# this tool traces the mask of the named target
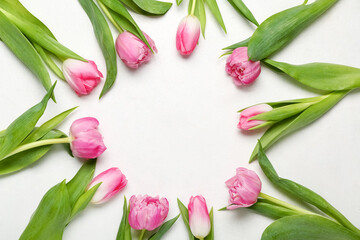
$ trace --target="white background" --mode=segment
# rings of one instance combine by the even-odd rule
[[[241,166],[256,170],[263,182],[263,192],[293,202],[272,186],[262,173],[257,162],[248,165],[248,160],[257,140],[263,133],[243,133],[236,128],[238,117],[237,110],[256,103],[314,96],[318,94],[264,67],[258,80],[249,87],[237,88],[224,70],[226,58],[219,59],[221,48],[249,37],[256,28],[245,20],[225,1],[218,1],[228,32],[227,36],[223,33],[209,11],[207,20],[206,39],[201,38],[198,46],[189,58],[182,58],[177,52],[175,46],[175,35],[177,26],[182,17],[187,14],[187,0],[179,7],[173,6],[164,17],[146,17],[132,14],[141,28],[153,38],[160,52],[150,62],[136,71],[128,70],[122,62],[118,60],[118,78],[112,89],[102,100],[98,99],[103,83],[98,86],[90,96],[78,97],[65,82],[59,82],[55,90],[58,104],[51,102],[39,124],[59,113],[74,106],[81,106],[59,128],[67,133],[73,120],[81,117],[92,116],[98,118],[105,143],[108,149],[98,160],[96,174],[112,167],[119,167],[128,178],[128,185],[116,198],[101,206],[90,206],[69,225],[64,234],[64,240],[94,239],[115,239],[122,214],[123,195],[144,194],[165,196],[170,202],[169,219],[179,214],[176,202],[178,196],[186,205],[191,195],[203,194],[210,206],[218,209],[228,204],[228,194],[224,182],[235,174],[235,169]],[[318,192],[337,208],[356,225],[360,228],[360,159],[358,150],[360,145],[360,92],[356,89],[318,121],[276,143],[267,153],[280,176],[292,179]],[[22,171],[0,178],[0,239],[12,240],[18,239],[45,192],[63,179],[71,179],[81,166],[81,160],[70,158],[62,147],[57,146],[37,163]],[[297,64],[312,62],[328,62],[360,67],[360,0],[342,0],[280,52],[272,57],[276,60]],[[106,72],[104,60],[93,33],[92,25],[78,2],[73,0],[52,1],[40,0],[22,0],[23,4],[50,28],[61,43],[88,59],[94,60],[102,72]],[[45,93],[39,81],[4,45],[0,44],[0,104],[1,111],[0,128],[5,129],[10,123],[27,109],[39,102]],[[236,211],[215,212],[215,239],[260,239],[262,232],[273,221],[244,208]],[[303,3],[301,1],[257,0],[245,1],[260,23],[275,12]],[[187,240],[187,232],[180,218],[163,240]]]

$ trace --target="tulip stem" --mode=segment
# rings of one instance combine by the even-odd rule
[[[19,147],[14,150],[6,156],[0,160],[2,160],[18,153],[34,148],[41,147],[41,146],[57,144],[70,143],[73,139],[70,137],[65,137],[67,138],[62,138],[50,139],[42,140],[34,142],[19,146]]]
[[[110,21],[120,33],[124,32],[124,29],[122,28],[121,27],[114,19],[109,11],[109,10],[101,1],[97,0],[97,4],[98,3],[100,7],[103,11]]]
[[[264,193],[260,192],[259,197],[260,197],[269,201],[280,206],[293,210],[301,214],[304,214],[319,215],[315,213],[298,207],[290,204],[286,202],[270,196]]]
[[[190,15],[194,15],[196,4],[196,0],[193,0],[192,2],[192,6]]]
[[[145,236],[146,229],[143,229],[143,231],[142,229],[138,240],[143,240],[144,234]]]

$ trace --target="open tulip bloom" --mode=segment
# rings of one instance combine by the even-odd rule
[[[261,144],[259,142],[259,155],[258,160],[262,170],[273,185],[289,195],[298,199],[306,204],[309,204],[321,211],[320,214],[311,210],[307,210],[270,196],[261,192],[261,182],[256,173],[245,168],[238,168],[235,176],[227,181],[226,184],[229,189],[230,199],[230,205],[220,210],[231,210],[243,207],[247,207],[261,214],[275,219],[275,222],[266,228],[262,235],[262,240],[277,239],[345,239],[354,240],[360,238],[360,230],[353,225],[350,221],[328,202],[318,194],[307,188],[293,181],[279,177],[272,165],[266,156]]]
[[[55,84],[53,86],[45,96],[42,101],[25,112],[9,125],[7,129],[0,131],[0,175],[11,173],[22,169],[37,161],[49,151],[54,144],[65,144],[66,148],[71,149],[74,156],[87,159],[96,158],[102,154],[106,149],[101,135],[97,129],[98,121],[94,118],[84,118],[76,120],[72,125],[70,131],[70,136],[54,128],[59,124],[73,111],[77,108],[76,107],[59,114],[38,127],[34,127],[43,114],[47,106],[48,101],[52,95]]]
[[[50,89],[52,84],[49,74],[45,66],[45,63],[61,80],[66,80],[73,89],[79,95],[88,95],[100,81],[102,74],[98,71],[94,62],[84,59],[58,42],[50,30],[38,19],[34,16],[17,0],[2,0],[0,3],[0,26],[3,31],[0,32],[0,38],[27,67],[40,79],[46,90]],[[63,62],[63,72],[57,65],[53,58],[58,61]]]
[[[337,91],[324,95],[316,97],[275,102],[271,102],[263,104],[256,105],[240,110],[240,119],[238,127],[243,130],[253,130],[265,127],[267,127],[266,131],[260,139],[260,141],[264,148],[267,149],[278,140],[284,136],[306,126],[319,118],[327,112],[347,94],[349,93],[349,89],[345,91]],[[259,148],[259,144],[257,144],[250,158],[250,161],[256,160]]]
[[[226,34],[226,28],[224,23],[219,9],[216,0],[202,1],[204,0],[189,0],[188,16],[184,17],[179,24],[176,35],[176,47],[178,51],[181,55],[190,55],[194,50],[198,43],[199,38],[200,34],[200,27],[204,38],[205,36],[206,17],[205,8],[205,3],[209,7],[212,13]],[[177,5],[181,4],[182,0],[177,0]]]
[[[119,240],[123,239],[130,240],[132,239],[132,235],[131,228],[135,230],[140,230],[140,235],[138,239],[143,240],[145,235],[147,231],[152,231],[153,233],[149,239],[160,239],[173,225],[176,222],[180,215],[177,216],[165,222],[164,222],[168,214],[169,208],[169,204],[166,198],[153,197],[146,195],[139,195],[137,196],[133,195],[130,199],[129,207],[127,204],[126,198],[124,198],[123,213],[121,222],[118,231],[117,238],[115,239]],[[154,232],[155,228],[157,230]]]

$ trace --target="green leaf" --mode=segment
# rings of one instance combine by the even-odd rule
[[[83,195],[80,196],[74,205],[72,209],[70,220],[67,222],[70,222],[76,215],[87,207],[97,190],[100,187],[101,183],[99,183],[90,189],[86,191]]]
[[[50,76],[41,58],[32,45],[29,41],[14,24],[12,24],[4,14],[3,15],[0,10],[0,37],[2,40],[17,57],[33,72],[36,77],[40,79],[44,87],[48,91],[51,87],[51,81]]]
[[[221,14],[217,3],[216,0],[205,0],[205,2],[209,7],[210,10],[219,24],[221,26],[225,33],[227,32],[226,29],[223,19]]]
[[[166,232],[170,229],[180,216],[180,214],[178,215],[172,219],[167,221],[162,225],[161,226],[157,232],[151,236],[148,240],[160,240]]]
[[[359,236],[354,234],[354,233],[326,218],[318,216],[310,215],[299,215],[297,216],[291,216],[282,218],[276,221],[266,228],[262,235],[261,240],[318,240],[359,240]]]
[[[38,25],[28,21],[18,16],[16,16],[9,12],[2,11],[6,17],[14,23],[21,31],[24,35],[28,37],[31,41],[36,43],[53,54],[62,59],[69,59],[67,58],[75,59],[83,61],[87,61],[86,60],[59,43],[53,36],[51,36],[40,27]]]
[[[228,0],[228,1],[235,9],[235,10],[248,20],[257,26],[259,26],[259,24],[255,18],[252,13],[244,3],[242,0]]]
[[[188,232],[189,240],[195,240],[195,238],[192,233],[189,224],[189,217],[188,210],[184,204],[178,199],[177,198],[177,202],[179,207],[180,213],[182,217],[184,223],[186,227]]]
[[[343,90],[348,90],[360,87],[360,69],[352,67],[341,65],[325,63],[312,63],[301,65],[292,65],[287,63],[274,61],[270,59],[267,59],[263,61],[282,71],[296,80],[306,85],[316,89],[324,90],[328,91]]]
[[[33,142],[38,140],[48,133],[50,131],[60,124],[68,115],[74,111],[77,107],[75,107],[61,113],[53,118],[49,120],[43,124],[38,128],[31,132],[21,144],[22,145]]]
[[[92,0],[80,0],[80,3],[87,14],[92,24],[96,37],[101,49],[105,59],[107,70],[106,80],[104,86],[100,95],[100,98],[111,88],[114,83],[116,79],[117,73],[117,63],[116,52],[113,39],[112,34],[106,20],[96,5]]]
[[[4,158],[8,154],[16,148],[32,130],[35,126],[39,119],[43,114],[46,108],[48,101],[53,93],[54,88],[56,84],[56,82],[50,89],[41,102],[31,108],[24,113],[13,122],[9,126],[6,130],[3,142],[1,146],[0,153],[0,159]]]
[[[250,38],[248,38],[242,41],[229,46],[222,49],[223,50],[235,50],[236,48],[243,47],[247,47],[250,40]]]
[[[181,6],[179,5],[181,4],[183,0],[176,0],[177,6]]]
[[[15,172],[20,170],[39,160],[42,157],[52,148],[52,145],[47,145],[45,146],[39,147],[28,150],[11,156],[0,161],[0,175],[3,175]],[[61,132],[57,130],[53,130],[44,135],[41,139],[41,140],[58,138],[66,137],[66,135]]]
[[[42,59],[46,64],[53,72],[55,74],[62,80],[65,80],[65,78],[62,71],[57,65],[51,57],[48,51],[45,50],[37,44],[35,43],[33,43],[33,45]]]
[[[94,174],[96,163],[96,159],[91,159],[86,161],[77,173],[73,178],[72,180],[67,183],[67,186],[69,193],[70,198],[71,206],[74,206],[76,202],[77,202],[81,195],[83,195],[88,185],[92,179]]]
[[[356,232],[360,235],[360,231],[353,225],[334,207],[329,203],[322,197],[316,193],[309,189],[293,181],[279,177],[265,153],[260,143],[259,146],[259,163],[263,171],[266,176],[275,186],[289,194],[295,197],[316,207],[328,215],[336,220],[345,227],[351,230]]]
[[[317,103],[312,105],[305,110],[297,116],[292,117],[279,122],[275,124],[265,132],[263,136],[260,139],[260,141],[265,150],[271,146],[282,137],[308,125],[318,119],[328,111],[346,95],[350,91],[336,91],[338,92],[333,92],[325,96],[321,96],[321,98],[324,97],[322,100]],[[259,148],[259,144],[257,144],[250,158],[251,163],[257,156]],[[307,98],[306,101],[310,98]]]
[[[144,15],[148,15],[148,13],[140,8],[138,5],[131,0],[120,0],[122,3],[134,12],[140,14]]]
[[[172,4],[173,3],[159,1],[153,0],[132,0],[137,6],[147,13],[147,15],[163,15],[171,8]]]
[[[295,215],[296,215],[300,214],[290,209],[282,207],[283,206],[276,205],[270,202],[265,199],[258,199],[257,203],[256,203],[248,208],[255,211],[257,211],[256,212],[274,219],[278,219],[283,217]]]
[[[65,228],[68,220],[70,216],[71,210],[69,198],[69,194],[66,187],[65,181],[61,182],[63,183],[58,184],[49,190],[44,196],[41,201],[39,205],[32,216],[29,223],[19,239],[21,240],[61,240]]]
[[[258,61],[268,57],[286,45],[292,40],[304,29],[319,17],[339,0],[318,0],[313,3],[308,5],[302,5],[288,9],[271,16],[262,23],[260,25],[256,30],[251,38],[248,48],[248,55],[252,61]]]
[[[131,30],[136,28],[136,32],[131,31],[125,28],[127,27],[123,27],[122,22],[118,22],[120,26],[132,33],[138,37],[151,49],[152,49],[141,30],[138,26],[135,21],[124,6],[117,0],[98,0],[102,3],[108,8],[112,10],[114,12],[119,15],[117,19],[122,20],[126,19],[129,22],[123,24],[127,25],[131,24],[132,26]]]
[[[122,219],[119,227],[116,240],[132,240],[131,232],[131,228],[128,221],[128,217],[129,213],[127,203],[126,197],[124,195],[123,213]]]
[[[211,225],[211,229],[209,233],[204,239],[205,240],[214,240],[214,224],[213,209],[212,207],[209,214]]]

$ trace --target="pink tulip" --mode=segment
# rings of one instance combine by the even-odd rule
[[[62,67],[64,76],[66,80],[71,87],[79,96],[83,95],[87,95],[98,85],[101,80],[103,76],[101,72],[98,69],[95,63],[92,61],[85,62],[77,60],[72,59],[68,59],[63,62]]]
[[[129,205],[130,203],[129,222],[130,226],[134,229],[141,230],[146,230],[151,231],[160,226],[164,221],[168,214],[169,210],[169,204],[166,198],[152,197],[145,195],[144,196],[140,195],[136,196],[134,195],[130,198]]]
[[[189,217],[189,222],[190,228],[192,233],[196,238],[201,239],[205,238],[209,233],[211,229],[211,226],[210,219],[206,202],[203,196],[194,196],[196,197],[191,197],[190,200],[188,207]]]
[[[235,49],[232,54],[228,57],[225,69],[227,73],[233,77],[234,84],[238,86],[250,84],[255,81],[260,74],[261,70],[260,61],[254,62],[249,59],[247,52],[248,47],[240,47]]]
[[[120,58],[127,66],[131,68],[136,69],[143,63],[149,62],[152,56],[152,53],[149,47],[140,39],[136,36],[129,32],[125,31],[120,34],[119,35],[116,41],[116,49],[118,54]],[[144,32],[143,33],[146,39],[154,52],[157,52],[157,49],[153,40]]]
[[[98,129],[99,121],[95,118],[88,117],[82,118],[77,120],[72,123],[70,130],[70,137],[73,139],[70,145],[73,155],[80,158],[89,159],[96,158],[102,154],[106,149],[106,148],[103,142],[103,138]]]
[[[98,188],[91,201],[92,203],[96,204],[100,204],[107,201],[115,195],[126,186],[127,182],[127,180],[124,174],[117,168],[111,168],[96,176],[90,183],[87,189],[90,189],[99,183],[101,183],[100,187]]]
[[[245,168],[237,168],[236,175],[225,182],[227,187],[229,188],[230,200],[228,201],[232,204],[226,208],[230,210],[242,207],[248,207],[256,203],[261,190],[261,182],[257,174],[253,171],[249,170]]]
[[[200,35],[200,23],[197,17],[196,17],[192,15],[188,15],[182,19],[178,27],[176,37],[176,47],[178,51],[179,51],[181,55],[189,55],[192,53],[196,46],[198,42]]]
[[[251,128],[253,128],[262,124],[266,122],[267,121],[257,120],[248,120],[251,118],[259,114],[267,112],[272,110],[272,108],[270,105],[266,104],[260,104],[248,108],[244,110],[240,113],[240,120],[238,124],[238,128],[244,130],[251,130]]]

